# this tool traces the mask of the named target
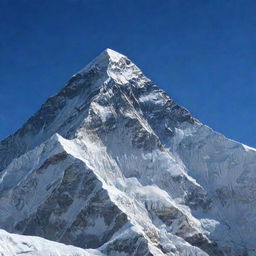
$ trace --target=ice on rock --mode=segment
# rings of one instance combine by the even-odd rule
[[[256,150],[227,138],[204,125],[193,117],[188,110],[178,105],[142,73],[140,69],[125,56],[110,49],[106,49],[82,70],[73,76],[59,93],[49,98],[35,114],[15,133],[0,142],[0,228],[7,230],[0,232],[0,255],[71,255],[96,255],[139,256],[144,255],[189,256],[227,256],[254,255],[256,234],[256,201]],[[5,231],[19,234],[10,234]]]

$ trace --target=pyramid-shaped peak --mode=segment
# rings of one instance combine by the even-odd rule
[[[96,66],[99,67],[103,68],[107,68],[108,67],[110,63],[117,63],[124,59],[127,60],[127,63],[131,63],[126,56],[118,52],[108,48],[106,49],[94,59],[84,68],[78,73],[82,73],[87,71]]]
[[[111,61],[114,62],[118,62],[121,60],[119,59],[126,58],[127,60],[127,57],[120,53],[111,49],[108,48],[106,49],[93,60],[94,63],[103,62],[107,62]]]
[[[122,54],[118,52],[108,48],[104,50],[103,53],[104,54],[108,56],[112,61],[118,61],[122,58],[126,58],[127,57]]]

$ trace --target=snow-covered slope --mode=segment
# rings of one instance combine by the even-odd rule
[[[25,123],[23,127],[0,143],[0,215],[0,227],[10,232],[41,237],[63,243],[85,248],[81,253],[112,255],[170,255],[175,256],[202,255],[221,256],[256,255],[255,239],[256,211],[255,199],[256,187],[256,150],[230,140],[215,132],[192,117],[187,110],[179,106],[157,87],[126,57],[108,48],[87,66],[74,76],[70,80],[60,93],[48,99],[38,112]],[[2,233],[3,239],[12,235],[14,243],[8,247],[15,251],[20,240],[29,238]],[[29,243],[41,243],[52,243],[37,238]],[[98,249],[91,252],[87,249]]]
[[[63,245],[63,244],[50,241],[39,237],[31,236],[26,236],[14,234],[11,234],[3,230],[0,230],[0,256],[14,256],[18,255],[27,256],[69,256],[105,256],[96,250],[86,250],[72,246]]]

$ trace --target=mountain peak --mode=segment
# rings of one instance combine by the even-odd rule
[[[136,80],[139,86],[143,86],[149,82],[150,80],[144,76],[140,69],[126,56],[111,49],[107,48],[99,55],[94,59],[84,68],[77,74],[84,75],[91,72],[93,69],[93,72],[101,72],[109,78],[113,79],[116,83],[121,85],[129,83],[132,80]],[[100,80],[104,77],[103,75]]]
[[[112,61],[117,62],[122,58],[127,58],[122,54],[109,48],[106,48],[101,54],[101,55],[105,55],[106,56]]]
[[[252,149],[228,139],[195,120],[187,110],[179,106],[147,78],[136,65],[123,55],[110,49],[106,49],[79,73],[72,77],[60,92],[46,101],[38,112],[34,115],[14,134],[0,142],[0,226],[9,232],[37,236],[84,248],[99,248],[85,255],[123,255],[182,256],[186,255],[205,256],[229,256],[252,255],[255,250],[256,181],[256,152]],[[33,245],[13,244],[21,252],[31,251]],[[14,255],[11,251],[3,252],[0,242],[0,255]],[[5,242],[1,237],[10,237],[0,231],[0,240]],[[50,255],[50,248],[47,249],[41,255]]]
[[[86,72],[96,66],[102,68],[106,68],[109,66],[110,62],[112,63],[116,63],[120,62],[121,59],[126,59],[127,61],[127,57],[111,49],[107,48],[102,52],[80,71],[79,73],[83,73]]]

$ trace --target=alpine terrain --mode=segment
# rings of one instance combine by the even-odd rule
[[[5,256],[19,255],[56,256],[108,255],[127,256],[252,256],[256,254],[256,150],[227,138],[193,118],[188,110],[178,105],[141,72],[139,68],[123,55],[108,48],[82,70],[72,77],[60,92],[46,101],[38,112],[31,117],[18,131],[0,142],[0,229],[0,255]]]

